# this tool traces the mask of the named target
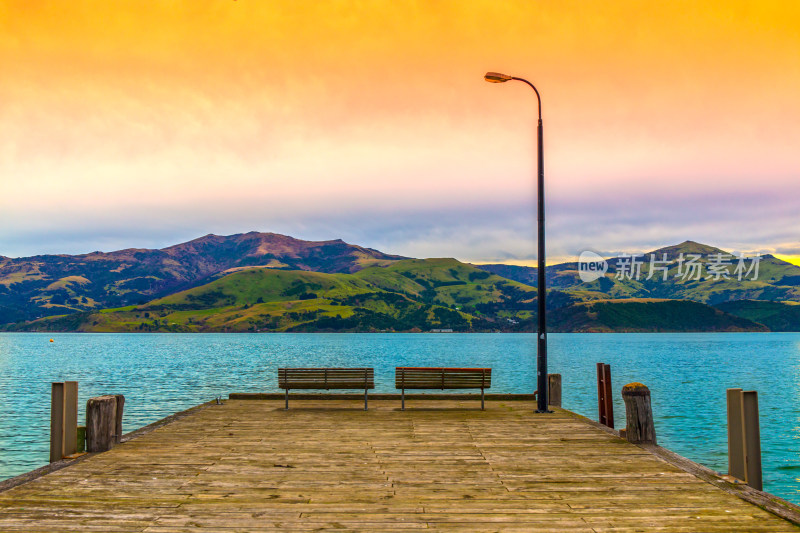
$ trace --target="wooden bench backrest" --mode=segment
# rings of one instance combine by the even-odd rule
[[[431,368],[425,367],[396,367],[396,389],[452,389],[475,388],[491,388],[491,368],[449,368],[435,367]]]
[[[374,368],[278,368],[278,374],[279,388],[286,389],[370,389],[374,388]]]

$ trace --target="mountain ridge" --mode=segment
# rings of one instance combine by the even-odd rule
[[[337,331],[408,330],[450,326],[459,331],[533,331],[536,308],[536,268],[507,265],[469,265],[452,258],[413,259],[347,243],[342,240],[306,241],[274,233],[249,232],[226,236],[211,234],[156,250],[137,248],[72,256],[65,254],[13,259],[0,257],[0,324],[18,323],[4,328],[74,327],[86,331],[176,331],[216,331],[220,329],[236,331]],[[725,307],[720,304],[747,300],[771,302],[800,302],[800,268],[768,255],[762,256],[758,279],[685,278],[676,262],[680,254],[728,254],[724,250],[690,240],[646,253],[674,258],[662,275],[651,279],[623,271],[613,262],[627,257],[608,258],[608,271],[591,282],[581,280],[577,261],[547,266],[548,311],[554,311],[555,330],[598,331],[626,331],[659,330],[658,317],[660,312],[676,332],[694,327],[673,311],[680,308],[712,331],[765,330],[764,319],[771,327],[800,329],[797,308],[754,304]],[[137,316],[133,309],[159,309],[161,322]],[[249,282],[259,280],[264,294],[254,295],[255,287],[241,288]],[[669,301],[695,302],[702,305],[673,304]],[[220,315],[208,322],[205,317],[210,313]],[[37,319],[49,316],[61,317],[50,321]],[[619,316],[627,317],[628,325],[618,321]],[[195,296],[182,302],[183,293]],[[203,307],[210,301],[217,307]]]
[[[583,294],[589,298],[593,292],[598,299],[604,295],[616,298],[658,298],[685,299],[715,305],[722,302],[746,299],[776,301],[800,301],[800,267],[779,259],[770,254],[760,255],[758,279],[735,279],[735,269],[738,265],[734,255],[719,248],[687,240],[680,244],[664,247],[642,254],[637,254],[640,258],[641,275],[628,277],[630,270],[619,272],[618,264],[630,269],[630,256],[618,256],[605,259],[608,272],[590,283],[581,279],[577,262],[566,262],[546,267],[547,288]],[[688,258],[690,254],[696,254],[707,260],[700,268],[707,267],[709,258],[715,259],[715,254],[723,254],[730,261],[728,278],[717,279],[707,275],[697,279],[693,276],[682,276],[679,257],[682,252]],[[538,284],[536,267],[514,267],[507,265],[475,265],[484,270],[535,286]],[[667,254],[668,267],[666,279],[660,274],[648,280],[651,253],[656,264]],[[746,259],[745,266],[750,267],[752,259]]]
[[[78,255],[52,254],[20,258],[5,258],[0,261],[0,323],[34,319],[38,317],[110,307],[116,307],[146,301],[197,285],[226,269],[259,264],[272,268],[338,272],[354,272],[371,264],[392,262],[405,257],[346,243],[340,239],[325,241],[306,241],[274,233],[249,232],[227,236],[209,235],[160,249],[129,248],[111,252],[93,252]],[[90,283],[77,284],[69,279],[77,276],[85,277]]]
[[[464,332],[532,332],[536,330],[536,291],[531,287],[487,273],[453,259],[407,259],[385,266],[368,267],[353,274],[255,268],[243,269],[203,285],[140,305],[53,317],[9,328],[18,331],[153,332],[352,332],[399,331],[415,332],[445,330]],[[552,291],[547,321],[551,331],[603,332],[610,331],[767,331],[765,326],[697,302],[652,299],[604,300],[574,303],[558,291]]]

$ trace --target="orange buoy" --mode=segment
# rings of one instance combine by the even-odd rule
[[[55,341],[52,339],[52,338],[48,341],[52,343]]]

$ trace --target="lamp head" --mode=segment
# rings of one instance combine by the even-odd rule
[[[495,72],[487,72],[484,77],[485,81],[493,83],[501,83],[512,80],[514,77],[503,74]]]

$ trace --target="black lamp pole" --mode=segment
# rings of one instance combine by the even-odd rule
[[[532,88],[536,94],[538,105],[537,148],[538,156],[538,187],[537,210],[538,238],[538,286],[537,290],[538,312],[537,339],[537,385],[538,389],[537,402],[537,413],[548,413],[548,401],[547,346],[546,315],[545,242],[544,191],[543,125],[542,120],[541,99],[538,91],[532,83],[524,79],[494,72],[488,72],[485,76],[486,81],[494,83],[501,83],[512,80],[523,82]]]

